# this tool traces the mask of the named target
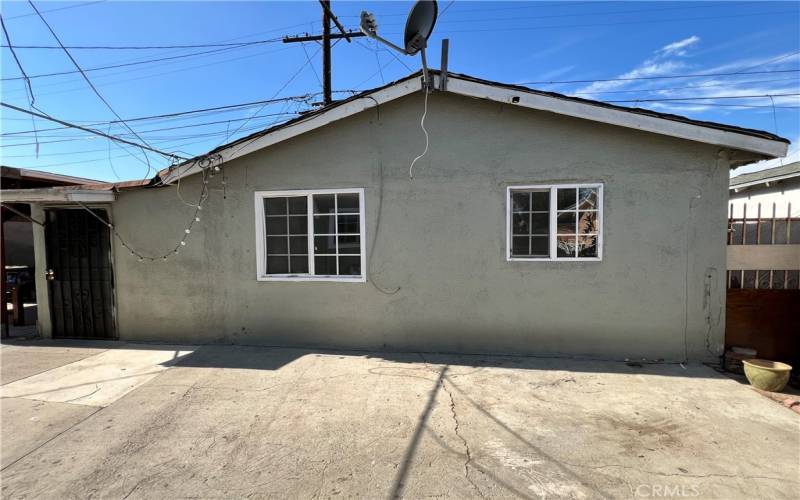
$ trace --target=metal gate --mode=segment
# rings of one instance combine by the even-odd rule
[[[47,276],[49,286],[50,308],[54,338],[76,338],[109,339],[115,338],[113,306],[113,280],[109,229],[98,217],[104,221],[109,219],[104,209],[92,209],[96,217],[84,209],[47,209],[46,240]]]

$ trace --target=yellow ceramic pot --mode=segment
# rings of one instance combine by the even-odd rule
[[[747,379],[753,387],[766,391],[774,392],[781,391],[786,385],[789,379],[792,366],[784,363],[760,359],[750,359],[748,360],[743,360],[744,370]]]

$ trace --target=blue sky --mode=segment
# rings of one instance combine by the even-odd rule
[[[438,68],[440,39],[450,38],[450,70],[493,80],[516,83],[728,73],[736,75],[604,82],[536,83],[532,87],[601,100],[671,99],[684,97],[773,96],[752,98],[624,103],[687,116],[775,132],[795,142],[800,141],[800,97],[776,94],[800,94],[800,53],[800,2],[481,2],[458,0],[439,3],[440,18],[430,42],[429,63]],[[240,47],[126,50],[71,50],[83,69],[195,54],[163,61],[87,72],[89,78],[120,116],[127,119],[320,92],[321,60],[317,44],[283,44],[279,40]],[[266,40],[320,30],[320,7],[316,1],[278,2],[107,2],[34,2],[65,45],[88,46],[192,45]],[[57,129],[32,133],[32,119],[18,112],[2,109],[2,164],[113,181],[142,178],[150,174],[141,152],[79,131]],[[215,112],[129,122],[132,128],[153,147],[195,155],[310,108],[320,97],[311,96],[301,100]],[[419,57],[395,56],[364,37],[355,43],[339,42],[333,50],[335,90],[364,90],[404,76],[420,67]],[[31,78],[36,107],[55,117],[82,124],[107,122],[115,118],[78,74]],[[399,42],[406,14],[413,2],[333,1],[333,8],[346,26],[356,29],[360,10],[375,12],[381,35]],[[51,45],[56,42],[26,1],[2,1],[2,15],[14,45]],[[17,49],[17,54],[28,76],[75,70],[61,50]],[[1,101],[27,108],[30,99],[8,47],[2,49],[2,76]],[[94,125],[94,129],[135,140],[121,124]],[[151,153],[150,168],[167,167],[166,159]],[[36,130],[59,126],[42,120],[36,120]],[[788,161],[800,159],[795,146]],[[739,168],[737,173],[765,166]]]

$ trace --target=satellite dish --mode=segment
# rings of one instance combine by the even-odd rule
[[[425,88],[432,88],[432,82],[429,77],[425,52],[427,41],[432,32],[438,16],[438,8],[436,0],[418,0],[411,9],[406,22],[404,36],[404,49],[378,35],[377,30],[378,26],[373,14],[363,10],[361,16],[360,29],[362,33],[406,55],[414,55],[421,52]]]
[[[426,0],[419,0],[412,8],[407,19],[404,34],[405,52],[409,55],[413,55],[422,50],[427,46],[427,41],[432,32],[438,16],[438,9],[436,1]]]

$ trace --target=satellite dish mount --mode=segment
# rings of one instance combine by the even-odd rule
[[[406,22],[404,34],[404,49],[378,35],[377,31],[378,27],[374,15],[363,10],[361,14],[360,30],[367,36],[382,43],[391,48],[406,55],[414,55],[419,52],[422,60],[424,90],[428,91],[433,89],[433,83],[430,77],[428,69],[425,50],[427,46],[427,42],[432,32],[438,16],[438,8],[436,0],[418,0],[411,9]]]

